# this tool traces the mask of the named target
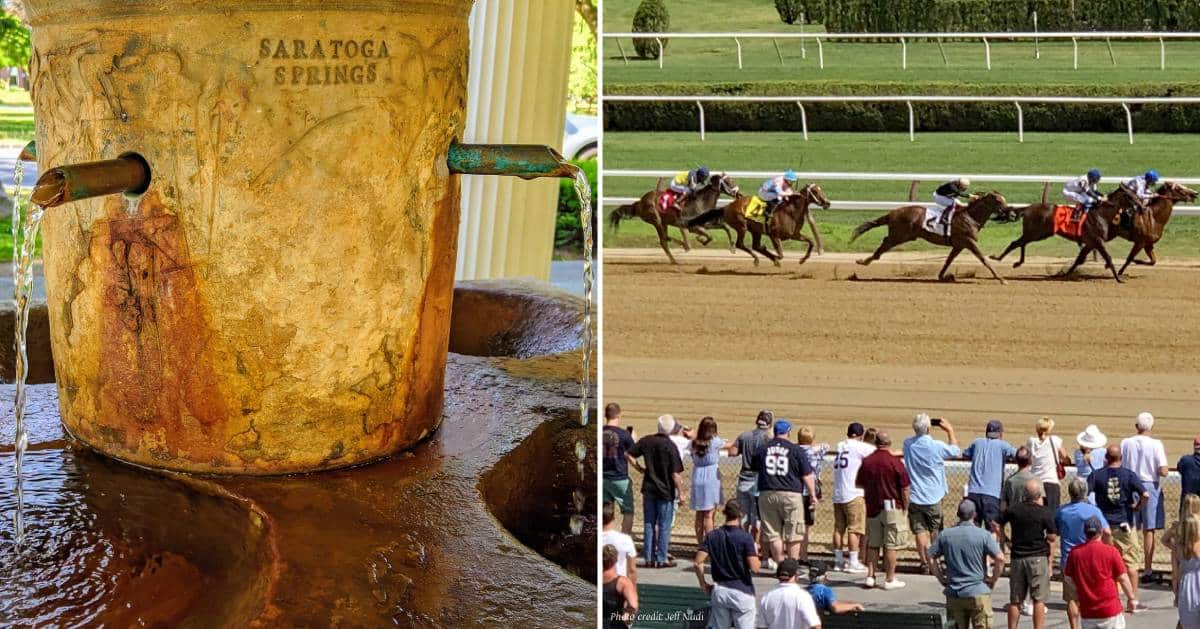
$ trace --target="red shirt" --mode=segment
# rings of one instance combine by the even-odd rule
[[[1126,574],[1126,568],[1117,549],[1096,539],[1075,547],[1070,551],[1064,573],[1073,580],[1077,593],[1081,616],[1086,619],[1102,619],[1121,615],[1123,610],[1118,594],[1117,581],[1121,575]]]
[[[864,489],[866,514],[869,518],[878,516],[883,510],[885,500],[894,500],[898,506],[902,503],[904,489],[910,487],[910,479],[906,469],[901,460],[886,449],[878,449],[863,460],[856,479],[856,484]]]

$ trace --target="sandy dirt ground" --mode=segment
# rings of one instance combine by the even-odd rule
[[[826,254],[798,267],[794,255],[780,267],[752,266],[748,257],[706,251],[680,255],[681,266],[671,267],[658,250],[604,250],[604,398],[622,404],[625,422],[644,434],[659,414],[672,413],[693,426],[702,415],[715,415],[728,439],[752,425],[754,414],[762,407],[816,428],[818,441],[838,442],[850,420],[888,429],[897,437],[909,436],[912,414],[924,410],[955,422],[961,442],[980,436],[987,418],[1004,420],[1010,442],[1024,442],[1039,415],[1051,415],[1069,444],[1088,423],[1097,423],[1112,438],[1131,434],[1134,415],[1148,409],[1159,419],[1155,434],[1166,442],[1172,466],[1200,430],[1200,261],[1167,261],[1154,268],[1133,267],[1119,286],[1094,262],[1072,281],[1047,277],[1065,266],[1066,260],[1032,259],[1020,270],[997,266],[1009,285],[999,285],[968,253],[953,267],[958,280],[949,284],[935,279],[945,254],[893,253],[866,269],[852,262],[857,256]]]

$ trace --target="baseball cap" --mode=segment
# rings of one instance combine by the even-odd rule
[[[799,574],[800,568],[799,562],[795,559],[791,558],[787,558],[779,563],[776,573],[776,578],[790,578]]]
[[[865,428],[863,424],[859,422],[853,422],[849,424],[847,431],[847,437],[859,437],[865,435]]]
[[[999,438],[1003,431],[1003,424],[998,420],[989,420],[986,426],[985,433],[988,438]]]
[[[774,416],[772,411],[763,409],[759,412],[755,421],[756,425],[760,427],[765,427],[772,424]]]
[[[1084,533],[1089,537],[1093,537],[1099,534],[1104,530],[1104,525],[1097,516],[1091,516],[1084,522]]]
[[[815,561],[811,561],[809,565],[809,578],[810,582],[815,582],[824,576],[828,572],[829,566],[827,562],[817,560]]]
[[[775,422],[774,427],[774,435],[780,435],[789,433],[791,428],[791,424],[788,420],[784,419],[780,419]]]

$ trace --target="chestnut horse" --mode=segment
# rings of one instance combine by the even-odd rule
[[[724,222],[737,232],[736,247],[751,255],[756,266],[760,263],[756,251],[771,260],[776,266],[780,266],[780,260],[783,256],[782,240],[798,240],[807,244],[807,249],[798,263],[802,264],[810,257],[815,242],[801,232],[806,223],[812,228],[817,248],[821,247],[820,235],[810,208],[813,203],[827,209],[832,205],[818,184],[811,183],[781,201],[772,214],[768,225],[764,226],[763,222],[750,219],[745,216],[746,207],[752,197],[738,194],[735,199],[723,208],[715,209],[691,219],[688,225],[699,224],[718,216],[723,216]],[[774,255],[764,247],[761,240],[765,234],[772,242],[775,249]],[[746,248],[744,241],[747,231],[751,234],[753,248]]]
[[[1005,283],[980,250],[977,241],[979,232],[993,215],[1000,214],[999,221],[1015,220],[1016,213],[1009,208],[1003,196],[995,190],[981,195],[974,195],[966,207],[957,209],[952,216],[950,236],[944,236],[928,231],[925,227],[926,206],[914,205],[900,207],[878,218],[860,225],[853,231],[850,243],[869,230],[886,225],[889,233],[872,255],[858,261],[859,265],[868,265],[890,249],[919,238],[936,245],[952,247],[938,276],[938,280],[945,280],[947,271],[953,261],[964,248],[970,250],[991,273],[996,280]]]
[[[739,189],[729,175],[713,173],[706,184],[689,196],[680,213],[661,211],[662,179],[658,180],[655,190],[644,194],[636,203],[620,206],[609,215],[611,229],[618,230],[621,219],[637,217],[656,228],[661,245],[673,264],[677,263],[668,248],[669,234],[667,228],[673,226],[681,230],[681,240],[676,241],[688,252],[691,248],[687,238],[687,230],[696,234],[702,245],[708,245],[713,239],[702,227],[718,227],[724,230],[733,252],[733,239],[727,227],[718,220],[711,220],[689,226],[686,219],[706,212],[715,207],[721,195],[736,196]]]
[[[1072,237],[1065,234],[1058,234],[1066,239],[1079,244],[1080,248],[1090,247],[1089,251],[1096,250],[1106,257],[1108,253],[1103,243],[1113,239],[1114,234],[1109,232],[1109,226],[1120,211],[1137,209],[1142,205],[1134,192],[1122,185],[1090,209],[1084,219],[1083,225],[1078,237]],[[1000,261],[1015,249],[1021,248],[1021,258],[1012,264],[1014,269],[1025,263],[1025,245],[1047,239],[1054,235],[1054,217],[1058,203],[1034,203],[1017,212],[1021,217],[1021,233],[999,256],[992,256],[993,260]]]
[[[1121,225],[1113,225],[1110,229],[1109,239],[1116,235],[1131,241],[1133,245],[1124,264],[1117,274],[1122,275],[1130,264],[1153,265],[1157,262],[1153,247],[1162,237],[1165,226],[1171,217],[1176,202],[1190,202],[1196,199],[1198,192],[1174,182],[1164,182],[1147,205],[1148,211],[1133,213],[1128,229]],[[1149,260],[1145,261],[1134,259],[1141,250],[1146,250]]]

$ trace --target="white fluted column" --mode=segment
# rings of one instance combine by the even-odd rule
[[[572,0],[477,0],[471,16],[470,74],[465,142],[545,144],[560,149],[563,136],[574,7]],[[525,181],[509,177],[463,176],[457,275],[459,279],[527,276],[548,279],[553,247],[558,180]]]

